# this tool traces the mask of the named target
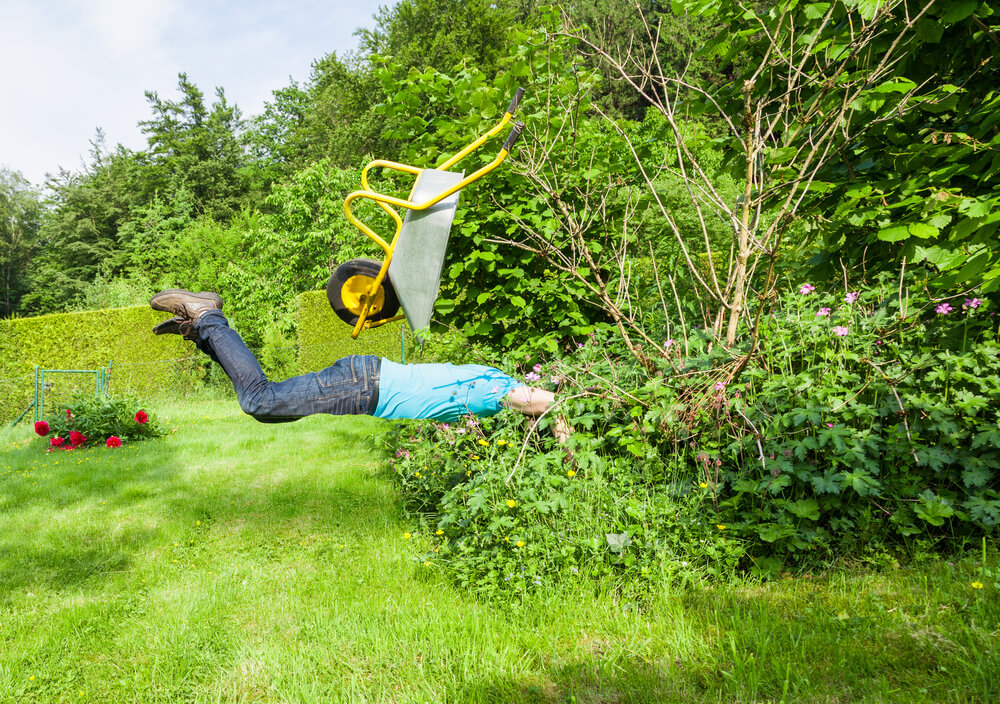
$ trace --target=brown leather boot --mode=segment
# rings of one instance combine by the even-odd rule
[[[155,310],[168,312],[193,322],[204,313],[210,310],[222,309],[223,305],[221,297],[212,292],[204,292],[194,293],[181,289],[171,289],[159,292],[150,299],[150,306]]]
[[[180,316],[176,316],[160,323],[153,328],[153,333],[157,335],[168,334],[178,334],[188,340],[194,341],[196,337],[196,333],[193,326],[193,321]]]

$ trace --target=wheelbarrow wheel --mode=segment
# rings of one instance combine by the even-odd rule
[[[352,259],[338,266],[329,279],[327,286],[327,296],[333,310],[340,319],[352,326],[356,324],[364,307],[368,293],[381,268],[381,263],[367,259]],[[387,275],[376,292],[366,319],[373,322],[394,317],[399,311],[398,298]]]

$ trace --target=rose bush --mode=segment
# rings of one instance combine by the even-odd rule
[[[70,450],[85,446],[89,438],[102,438],[107,448],[116,448],[127,442],[162,436],[162,431],[143,408],[144,404],[140,400],[132,398],[113,398],[105,396],[82,396],[55,411],[47,419],[36,423],[35,432],[48,439],[48,450]]]

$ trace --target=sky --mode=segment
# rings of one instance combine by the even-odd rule
[[[215,101],[215,87],[224,88],[228,103],[238,105],[245,118],[260,113],[274,90],[308,79],[312,62],[336,50],[338,56],[357,48],[356,28],[374,28],[373,17],[381,5],[393,5],[390,0],[75,0],[0,0],[0,164],[41,187],[47,173],[56,174],[62,168],[78,172],[89,162],[90,144],[100,127],[109,149],[120,143],[131,149],[145,149],[146,143],[137,122],[152,117],[144,91],[154,91],[164,100],[178,99],[177,78],[181,71],[205,94],[206,106]]]

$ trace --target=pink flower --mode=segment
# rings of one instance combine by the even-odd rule
[[[804,283],[800,288],[799,293],[803,295],[806,295],[810,293],[815,290],[814,286],[808,283]]]
[[[845,302],[849,304],[853,304],[857,300],[858,296],[858,292],[848,292],[845,298]]]
[[[144,424],[148,421],[148,417],[145,411],[139,410],[136,414],[134,418],[135,422],[140,424]]]
[[[106,447],[111,448],[118,448],[122,446],[122,442],[120,438],[113,435],[108,438],[106,442]]]
[[[37,421],[34,425],[34,430],[38,435],[42,436],[46,436],[50,430],[49,425],[46,421],[42,420],[43,421]]]
[[[676,342],[672,339],[668,339],[663,345],[665,349],[670,349],[675,343]]]
[[[720,381],[715,384],[714,389],[720,391],[725,390],[726,386],[726,382],[722,381]]]
[[[936,312],[940,315],[945,315],[951,312],[954,309],[947,303],[942,303],[935,308]]]
[[[534,372],[528,372],[525,376],[526,381],[537,381],[541,379],[540,375]]]
[[[832,423],[826,423],[826,427],[829,428],[833,428],[834,426],[834,424]]]
[[[976,298],[971,298],[973,299],[966,298],[962,308],[970,308],[974,309],[980,307],[981,303],[980,299]]]
[[[848,328],[841,326],[834,326],[833,331],[836,335],[841,337],[846,336],[849,334]]]
[[[86,442],[86,437],[82,434],[77,431],[72,431],[69,436],[69,440],[74,447],[78,447]]]
[[[50,439],[50,447],[58,447],[62,446],[66,439],[57,436]]]
[[[540,374],[542,370],[542,366],[541,364],[538,364],[534,365],[533,370],[536,374]]]
[[[559,384],[559,378],[555,376],[554,376],[552,377],[551,378],[551,383],[557,385]]]
[[[831,308],[827,307],[822,307],[817,311],[816,315],[819,316],[827,316],[831,313]]]

